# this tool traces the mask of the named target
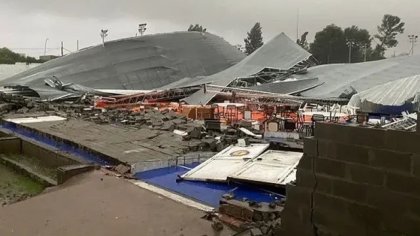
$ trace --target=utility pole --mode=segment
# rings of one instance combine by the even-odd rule
[[[365,63],[367,60],[367,46],[368,45],[364,44],[361,46],[363,50],[364,60]]]
[[[64,54],[63,49],[64,49],[63,45],[63,41],[61,41],[61,56],[65,55]]]
[[[50,39],[46,38],[44,46],[44,56],[46,55],[47,45],[47,41]]]
[[[297,39],[295,40],[299,40],[299,26],[300,10],[298,7],[297,14],[296,29],[296,37]]]
[[[416,35],[408,35],[409,40],[411,44],[411,49],[409,54],[411,53],[412,56],[414,53],[414,48],[415,44],[417,41],[418,36]]]
[[[100,35],[102,39],[103,46],[105,46],[105,45],[104,42],[105,44],[105,39],[108,35],[108,30],[106,30],[102,29]]]
[[[79,50],[79,40],[77,40],[77,43],[76,48],[78,52]]]
[[[147,28],[146,27],[147,23],[141,23],[143,24],[139,24],[138,32],[140,33],[140,36],[144,36],[143,35]]]
[[[347,63],[351,63],[352,49],[352,47],[356,45],[353,41],[350,40],[349,39],[346,43],[349,48],[349,59],[348,61],[350,61]]]

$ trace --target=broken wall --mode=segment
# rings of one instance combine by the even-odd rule
[[[315,137],[305,139],[304,154],[298,166],[296,185],[287,185],[287,201],[282,217],[283,235],[295,236],[316,235],[342,236],[367,235],[420,235],[420,134],[412,132],[345,126],[341,125],[319,123],[315,130]]]

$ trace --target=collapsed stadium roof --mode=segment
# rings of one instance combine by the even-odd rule
[[[116,89],[139,90],[155,89],[183,78],[209,75],[219,72],[235,64],[245,57],[243,53],[220,37],[209,33],[193,32],[176,32],[170,33],[142,36],[106,42],[104,46],[100,45],[88,48],[48,62],[0,82],[1,85],[16,85],[27,86],[33,89],[40,88],[46,89],[44,81],[54,76],[64,83],[72,83],[96,89]]]
[[[416,55],[414,56],[404,56],[375,61],[350,64],[333,64],[316,66],[308,69],[306,74],[302,75],[294,75],[294,77],[299,79],[318,78],[322,85],[302,93],[302,96],[325,97],[334,97],[347,96],[348,98],[354,93],[361,92],[373,87],[384,84],[388,82],[420,74],[420,55]]]
[[[184,79],[164,87],[165,88],[170,88],[190,86],[209,83],[220,86],[227,86],[237,79],[239,78],[252,76],[268,68],[275,70],[282,70],[286,71],[291,70],[296,66],[310,58],[311,54],[299,46],[283,33],[281,33],[247,57],[235,65],[230,67],[227,69],[213,75],[202,78]],[[204,91],[200,90],[184,100],[190,104],[207,104],[216,94],[213,92],[204,93]]]

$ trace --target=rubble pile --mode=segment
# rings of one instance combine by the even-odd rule
[[[284,207],[284,201],[269,203],[262,202],[260,203],[249,201],[245,199],[242,201],[232,199],[232,196],[223,196],[217,214],[213,212],[207,214],[204,218],[213,221],[213,225],[214,230],[219,231],[223,228],[224,223],[239,233],[234,235],[247,236],[266,236],[277,235],[280,233],[281,223],[281,213]]]

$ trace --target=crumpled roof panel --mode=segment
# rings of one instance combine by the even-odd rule
[[[104,89],[117,89],[144,90],[158,88],[183,78],[209,75],[219,72],[237,63],[245,57],[243,53],[220,37],[209,33],[193,32],[177,32],[171,33],[141,36],[106,42],[105,47],[101,45],[84,49],[60,58],[50,61],[0,82],[1,86],[15,84],[28,86],[32,88],[43,87],[45,79],[54,76],[65,83],[74,83],[93,88]]]
[[[405,56],[386,59],[377,61],[348,64],[338,64],[322,65],[309,68],[307,74],[293,76],[299,79],[317,78],[324,83],[320,86],[302,93],[303,96],[318,97],[338,97],[346,90],[353,87],[357,92],[361,92],[378,85],[403,78],[420,74],[420,55],[414,56]]]
[[[348,106],[358,107],[365,112],[376,112],[380,113],[385,111],[394,113],[399,114],[400,112],[408,109],[411,113],[410,107],[412,109],[415,104],[419,102],[417,101],[420,91],[420,75],[417,75],[397,80],[373,87],[357,94],[353,96],[349,102]],[[390,110],[394,110],[393,112]]]
[[[189,86],[207,83],[211,83],[215,85],[226,86],[236,79],[242,77],[247,77],[255,74],[266,68],[272,68],[282,70],[288,70],[297,64],[310,58],[311,54],[302,48],[283,33],[281,33],[241,61],[235,65],[225,70],[210,76],[199,79],[194,79],[186,80],[182,83],[176,83],[164,87],[167,88]],[[211,93],[198,92],[183,100],[190,104],[207,104],[215,95]]]

